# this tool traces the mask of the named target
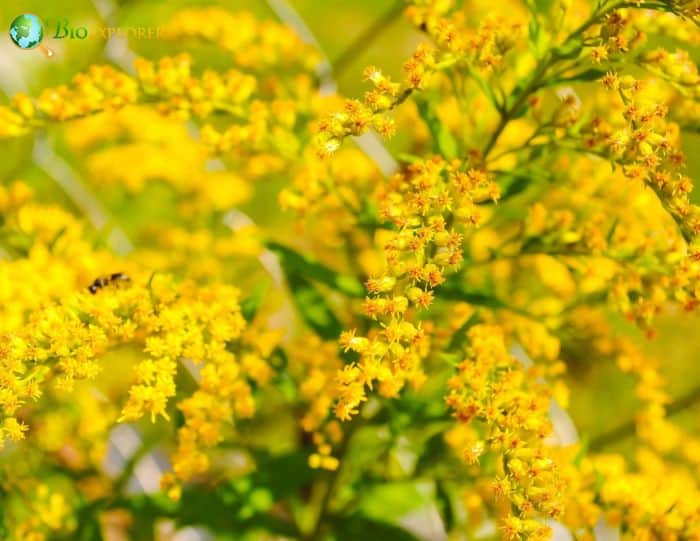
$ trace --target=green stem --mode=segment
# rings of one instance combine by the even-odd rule
[[[364,31],[359,34],[338,56],[332,63],[335,72],[337,76],[344,72],[347,68],[357,56],[367,49],[368,45],[383,33],[396,19],[404,9],[405,5],[404,0],[398,0],[391,8]]]
[[[608,432],[602,434],[593,439],[589,446],[589,450],[596,452],[600,451],[612,444],[635,435],[637,423],[633,420],[631,420]],[[666,409],[666,416],[669,417],[685,410],[700,402],[700,386],[694,388],[689,392],[673,401]]]
[[[340,484],[341,474],[344,469],[344,462],[343,458],[347,450],[350,441],[353,435],[362,422],[362,419],[358,414],[350,423],[346,432],[345,437],[338,450],[337,455],[340,460],[340,465],[331,475],[327,482],[323,496],[319,507],[319,511],[315,522],[312,529],[307,535],[303,536],[303,541],[320,541],[325,533],[327,520],[331,516],[330,505]]]
[[[482,159],[486,160],[502,133],[515,114],[523,106],[530,95],[539,88],[549,68],[556,64],[560,59],[555,56],[552,48],[541,61],[537,69],[512,106],[505,109],[502,113],[499,123],[482,151]],[[635,7],[651,9],[660,9],[663,5],[651,3],[623,2],[614,5],[599,12],[594,12],[592,16],[565,39],[561,47],[563,47],[572,40],[576,39],[592,26],[600,22],[603,17],[616,10],[627,7]]]
[[[506,109],[502,114],[498,125],[496,129],[492,134],[482,152],[482,159],[486,160],[505,128],[512,119],[514,114],[523,106],[531,93],[539,84],[549,68],[553,63],[553,58],[550,58],[540,64],[538,68],[528,84],[523,90],[512,106]]]
[[[489,159],[489,162],[494,162],[501,158],[510,154],[518,152],[530,148],[535,148],[531,146],[533,140],[540,136],[545,135],[542,131],[545,127],[546,128],[551,126],[548,124],[540,124],[537,128],[528,138],[526,141],[519,145],[509,149],[507,149],[494,156]],[[534,146],[547,146],[543,144],[544,145],[536,145]],[[551,143],[551,141],[548,141],[547,144]]]

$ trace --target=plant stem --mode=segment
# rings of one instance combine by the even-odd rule
[[[501,113],[501,117],[498,125],[496,129],[492,134],[482,152],[482,159],[485,161],[495,144],[507,125],[512,119],[514,114],[523,106],[532,92],[538,89],[548,69],[560,60],[553,53],[554,49],[551,49],[548,53],[541,61],[537,69],[530,80],[511,107],[507,108]],[[599,12],[594,12],[590,18],[570,34],[564,41],[562,46],[577,38],[589,28],[599,22],[605,15],[623,7],[629,7],[637,5],[633,2],[624,2],[612,6]]]
[[[589,446],[589,451],[600,451],[610,445],[619,441],[633,436],[636,432],[636,422],[631,420],[608,432],[602,434],[593,439]],[[673,401],[666,409],[666,415],[669,417],[691,407],[700,401],[700,386],[694,388],[689,392]]]
[[[365,420],[358,413],[349,423],[344,438],[337,451],[337,455],[340,461],[340,465],[336,470],[332,472],[328,480],[319,508],[319,513],[312,529],[308,534],[302,537],[303,541],[320,541],[325,533],[327,519],[331,516],[330,505],[338,489],[344,468],[344,457],[348,448],[350,441],[357,430],[362,425]]]
[[[552,63],[552,57],[542,62],[528,84],[523,90],[513,105],[501,113],[501,117],[499,123],[482,152],[482,159],[486,160],[489,154],[492,150],[495,144],[507,125],[512,119],[513,115],[522,107],[532,91],[536,88],[542,78]]]
[[[368,45],[385,31],[396,19],[399,14],[403,11],[405,4],[403,0],[399,0],[384,14],[381,16],[364,31],[359,34],[338,56],[332,63],[336,76],[340,75],[351,63],[357,56],[367,49]]]

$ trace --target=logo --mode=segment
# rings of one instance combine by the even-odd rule
[[[72,27],[67,19],[65,19],[56,21],[56,30],[53,39],[65,39],[65,38],[82,40],[88,36],[88,30],[85,26],[76,27]]]
[[[36,15],[30,14],[22,14],[15,18],[10,25],[10,36],[13,42],[19,47],[23,49],[32,49],[39,46],[44,36],[44,27],[42,22]]]
[[[41,43],[44,37],[44,26],[40,18],[33,14],[23,14],[18,16],[12,21],[9,31],[10,36],[14,44],[18,47],[25,50],[33,49],[38,47],[48,56],[52,56],[53,52]]]
[[[10,24],[9,35],[14,44],[21,49],[28,50],[37,48],[48,57],[54,56],[54,51],[41,42],[45,37],[55,40],[69,39],[74,40],[83,40],[95,34],[85,26],[73,26],[67,18],[60,18],[43,21],[37,16],[30,13],[18,15]],[[100,27],[97,36],[108,41],[113,38],[128,39],[159,39],[161,35],[161,27]]]

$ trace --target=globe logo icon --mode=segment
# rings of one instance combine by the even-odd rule
[[[16,17],[11,23],[9,33],[12,40],[16,45],[22,49],[32,49],[38,46],[42,41],[44,34],[44,28],[42,22],[36,15],[30,14],[23,14]]]

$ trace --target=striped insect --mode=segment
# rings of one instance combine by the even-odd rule
[[[131,280],[125,273],[117,272],[112,274],[96,278],[88,288],[91,294],[96,294],[100,290],[105,287],[111,284],[130,282]]]

